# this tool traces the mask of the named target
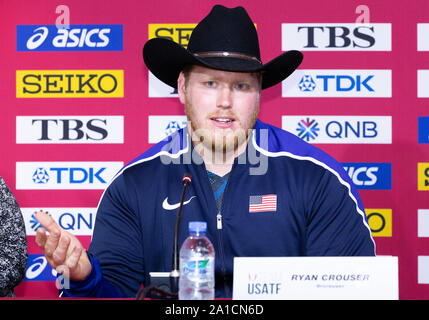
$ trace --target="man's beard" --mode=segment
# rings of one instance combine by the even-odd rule
[[[221,153],[225,154],[227,153],[234,152],[247,141],[256,122],[259,111],[259,101],[257,107],[251,117],[247,122],[241,122],[242,127],[233,130],[229,128],[224,129],[220,128],[210,129],[204,128],[204,124],[196,120],[197,119],[194,113],[194,109],[187,100],[185,106],[188,123],[192,130],[192,140],[195,146],[201,143],[201,146],[208,150],[216,154]],[[206,121],[217,116],[228,116],[233,117],[236,121],[240,120],[232,111],[223,112],[219,111],[209,115],[202,121]]]

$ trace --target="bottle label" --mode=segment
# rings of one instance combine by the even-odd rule
[[[182,271],[184,275],[193,277],[202,275],[206,275],[209,271],[209,259],[204,259],[206,260],[193,260],[187,261],[187,262],[183,267]]]

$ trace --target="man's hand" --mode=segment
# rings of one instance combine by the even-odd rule
[[[64,274],[68,275],[71,280],[83,280],[91,271],[91,264],[83,246],[75,236],[64,230],[48,215],[42,212],[36,212],[36,218],[40,223],[49,233],[48,236],[43,228],[38,228],[36,232],[36,242],[38,246],[44,250],[45,257],[52,268],[64,275]]]

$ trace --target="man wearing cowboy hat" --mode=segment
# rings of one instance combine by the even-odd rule
[[[192,183],[189,187],[179,230],[179,244],[186,238],[188,221],[202,220],[207,222],[207,234],[215,248],[216,297],[230,297],[232,292],[233,256],[310,256],[375,255],[375,247],[358,192],[341,165],[326,153],[291,134],[257,119],[261,90],[279,83],[292,73],[301,63],[302,53],[295,51],[286,52],[266,64],[261,63],[257,33],[253,23],[245,10],[241,7],[231,9],[216,5],[193,31],[187,49],[167,39],[151,39],[144,45],[143,58],[150,71],[163,82],[177,89],[180,101],[184,104],[189,125],[155,145],[123,168],[114,178],[100,200],[92,241],[87,254],[77,239],[63,230],[50,217],[38,213],[37,218],[50,233],[48,237],[40,227],[37,232],[36,241],[43,250],[49,263],[70,277],[70,288],[62,291],[67,296],[89,296],[104,297],[135,296],[142,283],[147,286],[150,272],[171,271],[172,244],[182,178],[186,172],[192,174]]]

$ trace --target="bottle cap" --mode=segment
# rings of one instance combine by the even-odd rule
[[[189,231],[190,232],[196,233],[198,234],[202,232],[205,233],[207,229],[207,223],[203,221],[190,221],[188,225]]]

